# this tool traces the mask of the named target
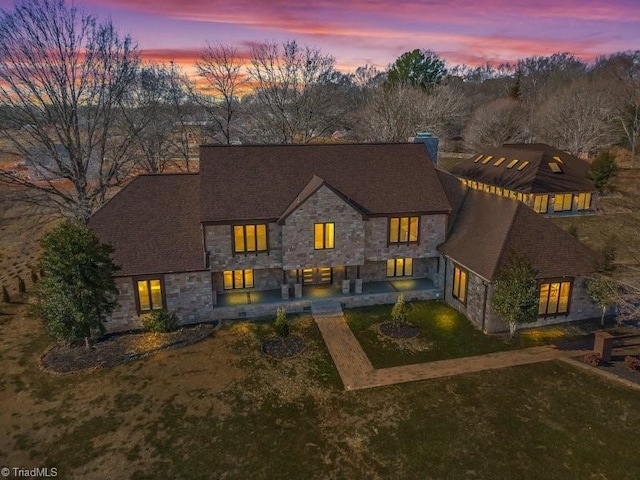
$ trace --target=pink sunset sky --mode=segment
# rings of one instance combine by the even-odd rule
[[[368,63],[384,68],[403,52],[417,48],[430,48],[451,64],[464,63],[475,66],[488,62],[499,63],[533,55],[547,55],[558,52],[570,52],[588,62],[599,55],[617,51],[640,49],[640,0],[559,0],[522,1],[518,0],[423,1],[411,0],[318,0],[311,2],[291,0],[191,0],[181,1],[159,0],[83,0],[74,3],[99,17],[110,17],[121,32],[131,34],[137,41],[146,59],[174,60],[189,70],[207,40],[234,44],[243,52],[256,42],[292,39],[319,47],[336,58],[338,70],[349,71]],[[1,7],[10,11],[14,2],[0,0]]]

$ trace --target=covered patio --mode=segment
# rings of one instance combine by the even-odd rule
[[[217,295],[217,303],[213,310],[215,319],[249,318],[273,314],[278,306],[284,305],[289,313],[309,311],[313,301],[331,299],[337,300],[345,307],[354,307],[359,306],[394,303],[399,293],[404,293],[407,301],[441,298],[442,290],[429,279],[404,279],[364,283],[362,289],[362,293],[342,293],[340,285],[310,285],[302,287],[302,297],[296,298],[283,299],[279,290],[231,292]]]

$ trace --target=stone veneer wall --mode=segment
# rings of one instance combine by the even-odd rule
[[[485,281],[480,277],[472,272],[467,270],[468,274],[468,282],[467,287],[466,302],[464,303],[453,297],[453,283],[454,263],[450,259],[446,259],[446,284],[444,290],[445,301],[454,308],[467,316],[467,317],[476,328],[483,330],[483,314],[485,290]],[[487,287],[487,299],[490,292]]]
[[[294,211],[286,219],[282,228],[283,258],[283,269],[306,268],[324,266],[337,266],[360,265],[364,262],[365,222],[357,211],[329,188],[323,185]],[[335,240],[333,249],[314,250],[314,223],[334,222],[335,226]]]
[[[419,244],[396,244],[388,245],[388,217],[374,217],[365,222],[366,241],[365,250],[365,259],[372,261],[382,261],[390,258],[407,257],[414,258],[439,256],[436,247],[445,241],[446,221],[446,215],[424,215],[420,217]]]
[[[232,225],[204,225],[205,239],[205,250],[210,252],[210,266],[213,271],[256,268],[282,268],[282,236],[281,227],[275,223],[268,223],[268,252],[250,253],[238,253],[234,254],[232,240]]]
[[[453,282],[453,264],[452,260],[447,260],[447,266],[445,296],[446,302],[454,308],[465,314],[472,323],[479,329],[483,330],[487,333],[500,333],[508,331],[508,327],[493,310],[490,304],[490,299],[494,289],[493,284],[488,284],[485,307],[484,303],[485,281],[470,271],[468,276],[467,299],[465,306],[452,296]],[[599,317],[601,312],[599,308],[591,302],[586,290],[586,277],[578,277],[573,281],[569,314],[550,317],[540,317],[534,322],[524,325],[519,328],[531,328],[559,323],[563,323]],[[483,310],[485,313],[483,329]]]
[[[213,306],[212,301],[211,276],[209,271],[200,272],[176,273],[157,276],[164,277],[164,291],[166,306],[168,310],[176,313],[180,324],[184,324],[208,321],[213,320],[212,313]],[[132,277],[120,277],[115,279],[119,292],[118,299],[118,305],[107,322],[106,327],[108,332],[114,332],[141,328],[140,317],[137,313],[135,299],[135,289]]]

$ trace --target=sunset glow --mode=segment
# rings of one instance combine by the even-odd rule
[[[255,42],[284,40],[294,38],[303,43],[314,45],[335,56],[339,70],[349,71],[368,63],[384,68],[404,51],[416,48],[431,48],[452,64],[464,63],[473,66],[511,61],[525,56],[569,52],[587,61],[606,53],[640,48],[640,3],[636,0],[615,0],[604,2],[593,0],[540,1],[504,0],[464,1],[374,0],[319,0],[312,3],[290,0],[267,1],[251,0],[193,0],[186,2],[163,0],[84,0],[75,3],[96,15],[111,17],[120,31],[131,34],[138,42],[145,58],[151,60],[173,60],[192,74],[195,61],[207,40],[233,44],[244,54]],[[12,2],[0,0],[0,6],[11,10]]]

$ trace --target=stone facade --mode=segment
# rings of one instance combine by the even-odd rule
[[[176,313],[181,324],[194,323],[210,319],[213,306],[212,299],[211,273],[207,271],[198,272],[167,274],[164,277],[165,294],[166,306],[169,311]]]
[[[252,253],[234,253],[232,240],[233,236],[233,226],[229,224],[221,225],[204,225],[205,249],[209,254],[210,266],[213,271],[233,270],[238,269],[261,268],[265,269],[282,268],[282,229],[277,223],[268,223],[268,251]]]
[[[365,225],[366,238],[365,253],[365,259],[372,261],[386,260],[390,258],[409,257],[413,258],[432,257],[439,256],[436,247],[445,241],[446,223],[446,215],[424,215],[420,217],[419,236],[419,244],[388,244],[388,217],[375,217],[368,220]]]
[[[444,293],[444,298],[449,305],[466,315],[471,322],[479,329],[487,333],[497,333],[508,332],[508,327],[492,309],[489,302],[494,290],[494,286],[472,272],[468,272],[467,299],[465,305],[453,296],[453,270],[454,262],[447,258],[446,282]],[[586,277],[578,277],[573,280],[571,292],[569,311],[568,315],[563,315],[539,317],[536,321],[522,326],[519,328],[531,328],[599,317],[601,312],[599,308],[591,302],[586,290]]]
[[[209,271],[176,273],[156,276],[163,279],[164,291],[163,291],[166,309],[176,314],[180,324],[186,324],[212,320],[213,299],[211,284],[211,275]],[[115,332],[141,328],[141,316],[137,313],[136,300],[135,279],[131,277],[120,277],[115,279],[119,293],[117,306],[106,324],[107,331]]]
[[[328,187],[323,185],[286,218],[282,228],[283,256],[283,269],[289,269],[336,266],[359,265],[364,263],[365,232],[364,221],[361,214]],[[335,235],[334,248],[315,250],[314,245],[314,224],[330,222],[335,224]]]

